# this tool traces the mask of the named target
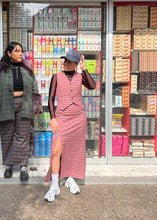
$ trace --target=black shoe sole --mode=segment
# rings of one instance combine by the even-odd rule
[[[29,179],[29,177],[27,178],[20,177],[20,181],[28,181]]]
[[[12,178],[12,176],[4,176],[4,178],[8,178],[6,179]]]
[[[13,170],[11,171],[5,171],[4,174],[4,178],[11,178],[13,174]]]

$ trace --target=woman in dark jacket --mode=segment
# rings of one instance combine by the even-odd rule
[[[41,98],[39,94],[38,87],[32,67],[32,64],[23,60],[23,50],[22,45],[16,42],[10,42],[7,47],[5,51],[4,55],[1,59],[0,64],[0,126],[1,132],[2,148],[3,164],[7,166],[4,173],[4,178],[11,178],[13,173],[13,165],[20,165],[21,169],[20,174],[20,181],[26,181],[29,177],[27,167],[28,161],[28,157],[30,142],[31,125],[31,121],[35,115],[37,115],[42,112]],[[34,102],[36,105],[32,106]]]

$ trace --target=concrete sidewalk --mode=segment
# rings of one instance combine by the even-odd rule
[[[157,220],[157,214],[156,202],[157,192],[157,185],[128,185],[124,184],[116,185],[108,184],[110,185],[80,185],[81,194],[75,195],[71,194],[69,190],[64,186],[60,186],[61,193],[54,201],[49,203],[44,201],[45,194],[49,188],[49,186],[41,184],[33,185],[19,185],[0,185],[0,220]]]
[[[85,184],[157,184],[157,165],[86,165],[86,177]],[[27,184],[45,184],[44,179],[49,167],[49,165],[37,165],[35,166],[28,166],[30,179],[27,182]],[[20,173],[19,167],[14,167],[14,169],[13,178],[9,179],[4,179],[3,175],[5,168],[5,166],[1,165],[0,168],[0,184],[21,184],[20,180],[19,179],[19,171]]]

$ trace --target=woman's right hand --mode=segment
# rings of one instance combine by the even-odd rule
[[[51,121],[51,125],[52,131],[55,135],[58,134],[59,130],[59,125],[56,119],[57,118],[53,118]]]

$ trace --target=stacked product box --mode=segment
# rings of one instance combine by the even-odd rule
[[[156,93],[157,91],[156,83],[157,81],[157,72],[146,72],[148,73],[143,72],[139,74],[139,92],[144,93],[142,92],[146,92],[147,94],[147,92]]]
[[[141,111],[146,114],[147,114],[147,95],[140,95],[140,102],[138,104],[139,108],[143,110]]]
[[[34,156],[49,156],[51,151],[51,146],[53,134],[52,132],[34,132]]]
[[[104,37],[102,41],[102,49],[101,49],[103,52],[105,58],[106,55],[106,37]]]
[[[87,122],[86,133],[86,139],[92,139],[99,140],[99,122],[97,121],[89,121]]]
[[[95,74],[93,75],[92,73],[92,77],[96,83],[96,89],[92,90],[88,90],[87,88],[82,85],[82,96],[99,96],[100,94],[100,75]]]
[[[156,62],[157,58],[157,51],[154,52],[154,51],[150,52],[140,52],[139,55],[139,71],[157,71],[157,66]]]
[[[153,139],[131,139],[130,142],[130,146],[131,152],[133,157],[154,157],[155,155],[155,140]]]
[[[31,51],[27,51],[23,53],[25,60],[29,61],[29,62],[33,63],[33,52]]]
[[[144,140],[143,149],[144,153],[143,151],[145,157],[151,157],[155,156],[155,140],[154,139],[150,139],[148,140]]]
[[[156,107],[157,103],[156,105],[157,101],[157,96],[155,95],[149,95],[151,96],[147,96],[147,114],[154,114],[155,115],[157,111]]]
[[[138,108],[140,109],[134,108],[130,108],[130,114],[137,115],[138,114],[142,114],[143,113],[142,109]]]
[[[33,50],[33,36],[32,32],[28,32],[27,36],[29,37],[27,37],[28,41],[28,50],[31,51]]]
[[[142,117],[137,117],[138,116],[134,117],[130,117],[130,135],[135,136],[154,136],[156,132],[156,120],[155,118],[147,117],[146,118]]]
[[[133,28],[147,28],[148,24],[148,6],[133,6]]]
[[[150,7],[150,27],[153,28],[157,28],[157,7]]]
[[[105,82],[106,80],[106,62],[107,61],[103,60],[102,74],[102,82]],[[112,71],[112,80],[114,83],[115,79],[115,66],[114,61],[113,59],[113,63],[112,68],[113,66]]]
[[[101,8],[78,8],[78,28],[83,28],[85,29],[90,28],[90,29],[99,28],[100,30],[101,26]]]
[[[116,9],[116,29],[117,31],[122,30],[131,30],[131,6],[117,6]]]
[[[124,135],[113,135],[112,138],[112,156],[127,156],[128,142],[128,137]]]
[[[101,49],[101,32],[99,31],[91,31],[93,32],[89,31],[88,32],[86,31],[79,31],[78,34],[78,51],[100,51]]]
[[[124,86],[126,87],[121,87],[122,102],[122,106],[125,107],[129,107],[130,102],[130,98],[128,97],[130,97],[129,86]]]
[[[2,13],[2,17],[3,25],[2,23],[3,27],[3,32],[6,32],[7,30],[7,11],[3,11]]]
[[[116,58],[115,61],[115,81],[123,81],[123,73],[122,62],[122,58]]]
[[[114,76],[116,83],[117,81],[121,81],[128,82],[129,81],[130,71],[130,61],[129,59],[125,59],[118,57],[120,58],[115,58],[115,69]]]
[[[12,41],[18,42],[22,45],[24,50],[28,50],[27,39],[27,29],[24,29],[20,28],[22,29],[18,28],[20,29],[13,28],[15,29],[10,29],[10,34],[9,38],[11,42]]]
[[[29,16],[27,10],[24,9],[24,3],[23,5],[20,3],[10,3],[9,10],[9,24],[10,30],[9,37],[9,41],[13,41],[18,42],[22,45],[24,50],[30,50],[30,48],[28,48],[28,30],[32,29],[33,25],[32,24],[32,18],[30,14]]]
[[[3,48],[6,48],[7,46],[7,42],[8,44],[7,39],[7,33],[3,33]]]
[[[35,75],[40,77],[51,76],[56,73],[63,70],[64,68],[64,59],[34,59],[34,71]]]
[[[112,128],[122,128],[122,120],[123,114],[112,114]]]
[[[61,32],[76,32],[77,24],[77,9],[75,8],[54,8],[48,7],[50,8],[45,8],[44,10],[40,10],[39,13],[34,16],[34,28],[35,32]]]
[[[32,28],[33,24],[32,26],[32,16],[30,15],[29,14],[27,10],[25,10],[24,6],[25,5],[20,3],[14,2],[16,3],[11,2],[9,8],[9,23],[10,27],[14,27],[13,28],[17,27],[20,28],[18,27],[25,28]]]
[[[131,54],[131,72],[137,72],[139,69],[139,52],[137,51],[132,51]]]
[[[66,53],[71,51],[76,50],[77,38],[76,36],[43,36],[35,35],[34,38],[34,58],[60,58],[60,56],[64,56]]]
[[[50,80],[48,79],[39,79],[37,80],[39,91],[40,95],[41,93],[42,104],[44,105],[48,105],[48,101],[49,93]]]
[[[130,60],[128,59],[122,59],[122,63],[123,73],[123,81],[125,82],[129,82],[130,78]]]
[[[102,82],[105,82],[106,80],[106,60],[103,60],[102,74]]]
[[[143,141],[140,139],[134,139],[136,140],[132,139],[130,141],[130,153],[131,153],[133,157],[143,157]]]
[[[157,50],[157,29],[135,29],[134,31],[134,35],[133,46],[134,50]]]
[[[129,92],[133,93],[137,93],[137,75],[131,75],[131,91]]]
[[[51,128],[51,123],[50,114],[49,112],[45,112],[43,113],[38,116],[34,118],[34,131],[49,131],[53,130]]]
[[[145,92],[146,84],[146,73],[140,73],[139,76],[139,81],[138,86],[139,88],[139,92]]]
[[[122,107],[122,96],[117,95],[113,95],[112,98],[112,105],[115,107]]]
[[[126,34],[123,34],[119,35],[115,34],[113,36],[113,56],[127,57],[130,56],[130,35]]]
[[[100,112],[100,101],[99,97],[82,97],[82,103],[83,101],[85,111],[88,118],[99,118]]]

